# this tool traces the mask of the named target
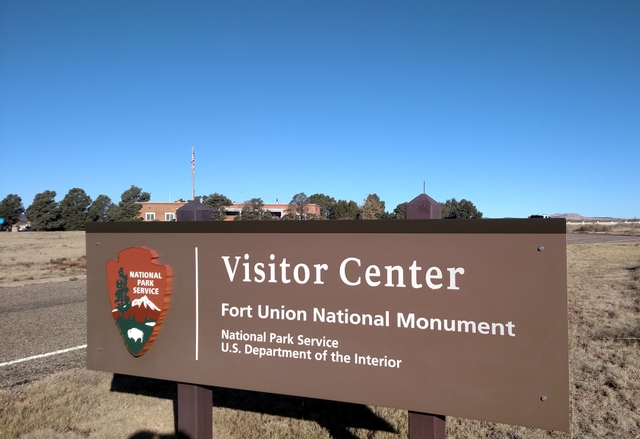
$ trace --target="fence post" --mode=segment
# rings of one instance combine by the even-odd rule
[[[212,439],[213,435],[212,420],[212,390],[206,387],[190,384],[178,383],[177,408],[177,434],[185,436],[189,439]],[[189,201],[188,203],[177,210],[176,213],[177,221],[211,221],[212,217],[212,210],[197,201]]]
[[[408,417],[409,429],[409,439],[446,439],[446,417],[443,415],[431,414],[409,411]],[[405,216],[406,220],[419,219],[442,219],[442,205],[424,193],[419,195],[407,204]]]

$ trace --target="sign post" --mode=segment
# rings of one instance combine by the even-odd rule
[[[409,439],[446,439],[446,417],[442,415],[438,415],[409,411],[408,415],[409,433]],[[413,220],[442,219],[442,209],[441,204],[437,202],[430,197],[423,193],[407,203],[405,214],[406,220]]]
[[[197,385],[182,383],[178,383],[177,388],[177,433],[182,434],[191,439],[212,439],[212,390],[207,387]],[[211,221],[212,215],[212,211],[207,206],[195,201],[191,201],[176,212],[178,221]],[[192,179],[194,178],[193,173],[194,166],[193,153],[193,145],[192,148]],[[195,279],[195,288],[197,288],[197,279]],[[195,198],[195,191],[191,196]]]
[[[446,418],[442,415],[434,415],[409,411],[408,417],[409,427],[409,439],[442,439],[446,438]]]
[[[212,389],[202,386],[182,383],[178,383],[177,418],[178,423],[177,433],[185,435],[188,439],[212,439]]]

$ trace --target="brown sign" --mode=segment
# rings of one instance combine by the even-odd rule
[[[561,220],[404,221],[291,222],[90,224],[87,229],[88,299],[88,368],[175,381],[384,406],[563,431],[569,430],[569,407],[565,221]],[[148,247],[157,251],[157,263],[171,266],[172,300],[160,335],[143,357],[133,357],[122,344],[126,334],[113,328],[115,276],[105,266],[125,249]],[[152,295],[146,290],[137,290],[134,301]],[[154,273],[153,268],[123,269],[136,272]]]

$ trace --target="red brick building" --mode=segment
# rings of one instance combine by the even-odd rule
[[[173,221],[177,219],[176,211],[187,203],[177,201],[175,202],[141,202],[137,204],[142,205],[139,216],[143,221]],[[275,219],[281,219],[287,215],[288,204],[275,203],[271,204],[265,204],[263,208],[270,211]],[[227,215],[225,220],[230,221],[234,220],[235,216],[240,214],[244,203],[234,203],[225,209]],[[316,204],[306,204],[307,215],[320,216],[320,206]]]

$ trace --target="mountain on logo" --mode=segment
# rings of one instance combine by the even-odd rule
[[[130,303],[129,309],[125,311],[122,317],[127,320],[133,319],[140,323],[144,323],[150,321],[156,322],[160,315],[161,309],[156,305],[146,295],[132,301]],[[117,313],[119,309],[115,308],[112,313]]]
[[[148,296],[142,296],[141,298],[133,300],[131,304],[132,307],[147,308],[149,308],[154,311],[161,311],[161,309],[156,306],[151,300],[149,300]]]

